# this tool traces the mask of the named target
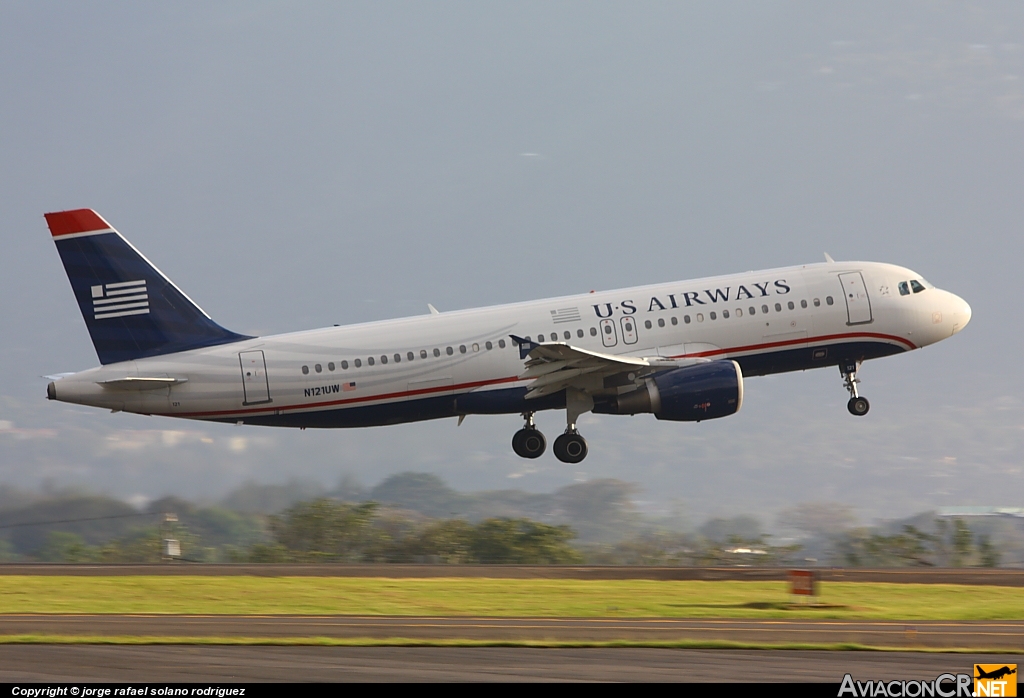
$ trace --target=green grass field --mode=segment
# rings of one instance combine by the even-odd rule
[[[932,585],[830,582],[821,585],[822,595],[816,600],[826,608],[803,608],[791,602],[785,582],[722,582],[634,580],[614,581],[460,578],[408,579],[302,577],[121,576],[107,577],[0,576],[0,614],[258,614],[445,616],[768,618],[815,618],[899,620],[1024,620],[1024,588],[985,586]]]

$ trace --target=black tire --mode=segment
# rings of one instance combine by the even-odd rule
[[[553,446],[553,451],[557,459],[563,462],[573,464],[578,463],[585,459],[588,453],[588,448],[586,440],[580,435],[575,433],[564,433],[557,438]]]
[[[851,398],[848,403],[848,411],[855,416],[863,416],[867,414],[870,408],[870,405],[867,399],[863,397],[858,397],[856,398]]]
[[[512,440],[512,447],[515,453],[523,458],[532,459],[540,457],[546,451],[546,440],[543,434],[535,428],[529,428],[527,427],[520,430],[515,433]]]

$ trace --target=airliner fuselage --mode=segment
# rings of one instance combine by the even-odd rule
[[[46,215],[104,365],[50,383],[49,398],[122,411],[234,423],[294,427],[360,427],[477,414],[522,413],[527,421],[515,450],[526,457],[540,456],[545,442],[531,422],[534,411],[566,408],[568,456],[556,443],[556,456],[571,463],[583,459],[587,448],[575,428],[576,417],[587,411],[620,414],[651,412],[663,420],[692,421],[734,413],[742,404],[743,377],[838,366],[851,395],[849,411],[862,416],[868,404],[857,392],[856,371],[862,361],[918,349],[956,334],[971,320],[970,306],[956,295],[933,287],[911,270],[890,264],[867,262],[828,262],[441,313],[413,317],[261,337],[247,337],[228,332],[205,317],[179,316],[190,300],[95,213],[87,210]],[[122,255],[104,271],[96,261]]]

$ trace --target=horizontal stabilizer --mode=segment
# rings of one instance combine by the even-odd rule
[[[189,382],[187,378],[153,377],[126,377],[119,379],[112,379],[97,382],[103,387],[125,390],[151,390],[168,387],[172,385]]]

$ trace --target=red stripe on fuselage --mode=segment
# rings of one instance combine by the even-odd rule
[[[167,413],[171,416],[186,418],[196,418],[220,416],[236,416],[240,417],[302,409],[302,410],[353,404],[364,402],[389,400],[443,392],[464,390],[487,386],[518,382],[523,379],[514,376],[496,379],[466,383],[450,386],[443,386],[375,395],[362,396],[339,400],[275,407],[267,407],[250,410],[233,410],[191,413]],[[669,358],[703,358],[732,353],[738,353],[802,344],[809,344],[839,339],[862,338],[880,339],[903,344],[911,350],[918,348],[907,340],[897,336],[878,333],[858,332],[822,336],[806,339],[791,340],[728,348],[678,356]]]
[[[362,396],[346,399],[314,403],[261,408],[255,410],[241,411],[236,410],[192,413],[171,414],[171,416],[186,417],[201,417],[221,415],[236,415],[243,416],[279,412],[287,410],[316,408],[409,397],[441,392],[455,391],[520,381],[520,378],[514,376],[498,379],[473,382],[449,386],[441,386],[383,394]]]
[[[110,225],[91,209],[74,210],[43,214],[53,237],[59,237],[65,235],[111,229]]]
[[[861,338],[881,339],[901,343],[910,350],[918,348],[913,343],[906,339],[896,336],[878,333],[860,332],[856,333],[846,333],[808,338],[787,340],[712,350],[697,353],[674,356],[669,358],[697,357],[702,358],[721,355],[746,352],[802,344],[809,344],[821,342],[826,342],[838,339]]]

